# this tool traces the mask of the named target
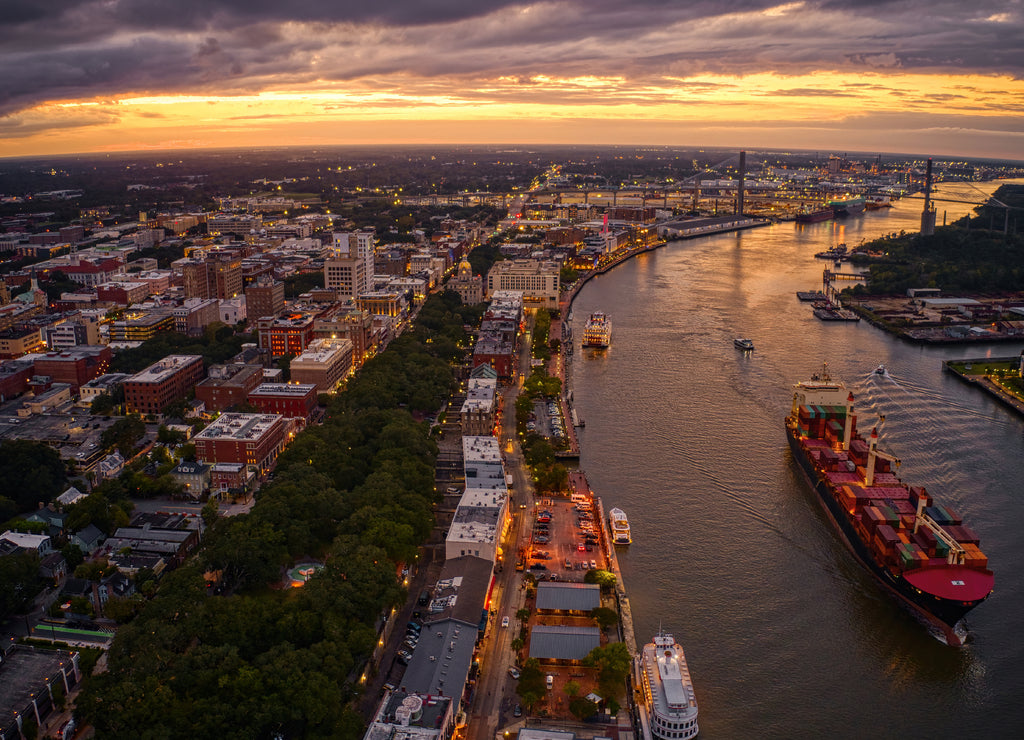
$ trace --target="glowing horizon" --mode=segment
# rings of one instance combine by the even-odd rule
[[[907,2],[853,12],[831,0],[778,4],[741,0],[728,12],[668,7],[655,0],[641,0],[628,10],[603,0],[584,5],[568,0],[527,4],[491,0],[482,4],[447,4],[447,18],[429,17],[429,9],[399,0],[386,9],[348,8],[346,20],[336,20],[318,1],[289,19],[285,9],[253,9],[235,0],[214,0],[208,5],[185,0],[179,16],[169,4],[162,17],[152,16],[152,3],[129,0],[110,6],[90,0],[69,0],[69,9],[55,19],[32,17],[13,24],[42,43],[0,53],[8,68],[25,71],[0,84],[0,157],[192,148],[365,145],[658,145],[903,152],[955,157],[1022,158],[1024,143],[1024,81],[1007,40],[1024,27],[1020,12],[994,5],[989,10],[941,4],[924,19]],[[75,20],[92,32],[68,39]],[[176,31],[168,40],[155,35],[160,31]]]

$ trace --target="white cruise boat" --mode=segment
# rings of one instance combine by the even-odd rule
[[[631,543],[631,532],[629,523],[625,513],[620,508],[612,508],[609,513],[609,520],[613,544],[620,545],[626,545]]]
[[[683,650],[670,634],[660,633],[644,646],[640,657],[641,665],[640,677],[645,698],[645,707],[651,736],[658,740],[687,740],[698,735],[699,729],[697,721],[698,709],[692,682]]]
[[[582,346],[586,347],[605,348],[610,346],[610,340],[612,325],[611,320],[602,312],[594,312],[590,316],[585,326],[582,341]]]

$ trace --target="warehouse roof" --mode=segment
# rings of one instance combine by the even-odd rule
[[[537,584],[536,609],[541,610],[566,611],[584,611],[588,612],[600,606],[600,586],[596,584],[579,583],[541,582]]]
[[[551,660],[583,660],[593,648],[600,646],[600,630],[594,627],[536,625],[532,628],[530,639],[530,657]]]

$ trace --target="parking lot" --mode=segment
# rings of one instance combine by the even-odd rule
[[[600,543],[602,535],[600,523],[596,519],[595,508],[589,496],[577,496],[575,501],[562,498],[538,499],[526,524],[531,535],[530,542],[525,553],[525,568],[539,580],[558,580],[582,582],[587,571],[593,569],[605,569],[607,565]]]
[[[566,435],[566,423],[557,402],[538,399],[533,402],[532,418],[527,423],[527,431],[536,433],[554,440],[563,439]]]

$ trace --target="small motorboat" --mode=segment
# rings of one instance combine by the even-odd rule
[[[875,374],[884,376],[886,373],[886,369],[884,364],[879,364],[874,371]]]
[[[734,345],[738,348],[745,351],[754,350],[754,345],[752,340],[748,338],[735,338],[734,341]]]

